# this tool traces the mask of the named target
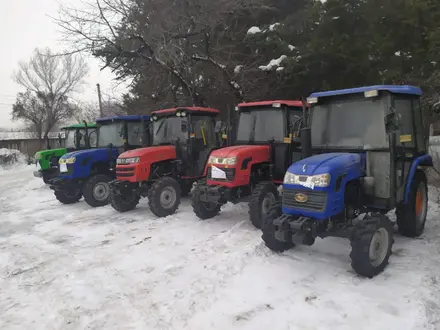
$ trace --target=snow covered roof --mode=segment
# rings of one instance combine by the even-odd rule
[[[33,132],[0,132],[0,141],[11,140],[28,140],[37,139],[35,133]],[[64,137],[64,132],[50,132],[49,134],[49,138],[52,139],[56,139],[58,138],[58,134],[61,134],[62,137]]]

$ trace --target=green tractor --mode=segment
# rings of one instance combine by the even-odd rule
[[[58,172],[58,162],[60,157],[69,152],[77,150],[89,149],[96,146],[96,134],[89,135],[87,131],[89,129],[96,129],[97,127],[96,123],[87,123],[86,122],[79,124],[73,124],[73,125],[61,128],[65,133],[64,140],[59,136],[59,146],[64,145],[64,147],[53,149],[49,149],[38,151],[35,155],[35,159],[37,167],[37,170],[33,173],[35,177],[39,177],[43,179],[44,183],[48,184],[48,180],[56,176]]]

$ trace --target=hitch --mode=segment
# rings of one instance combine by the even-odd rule
[[[285,242],[292,242],[304,244],[309,245],[308,243],[313,237],[313,239],[317,237],[317,227],[316,222],[312,219],[305,217],[300,217],[296,218],[290,215],[284,214],[279,217],[280,218],[275,219],[273,223],[276,229],[275,234],[275,238],[280,241]]]

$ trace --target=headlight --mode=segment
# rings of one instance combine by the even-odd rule
[[[237,157],[233,157],[221,158],[213,156],[210,156],[208,162],[208,164],[225,165],[236,165],[237,163]]]
[[[59,164],[71,164],[75,163],[76,159],[75,157],[72,157],[68,158],[64,158],[66,159],[61,158],[60,157]]]
[[[133,157],[131,158],[118,158],[116,162],[121,165],[127,164],[131,164],[138,163],[140,159],[140,157]]]
[[[285,175],[284,179],[284,183],[287,184],[297,184],[306,186],[311,185],[318,187],[326,187],[330,185],[331,176],[328,173],[311,176],[298,175],[291,173],[287,172]]]

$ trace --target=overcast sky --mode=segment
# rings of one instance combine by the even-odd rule
[[[18,60],[27,60],[32,54],[34,48],[49,47],[57,52],[66,47],[60,42],[61,38],[59,29],[49,16],[57,16],[58,0],[13,0],[9,1],[3,0],[0,16],[0,127],[16,127],[21,124],[11,121],[10,113],[17,93],[24,90],[11,79],[12,74],[17,68]],[[80,99],[86,101],[97,101],[96,84],[100,83],[103,96],[109,95],[117,97],[125,88],[111,80],[115,78],[109,70],[100,71],[100,62],[89,57],[88,62],[91,69],[85,85],[81,94],[75,95],[75,99]],[[80,0],[68,0],[70,5],[80,5]]]

